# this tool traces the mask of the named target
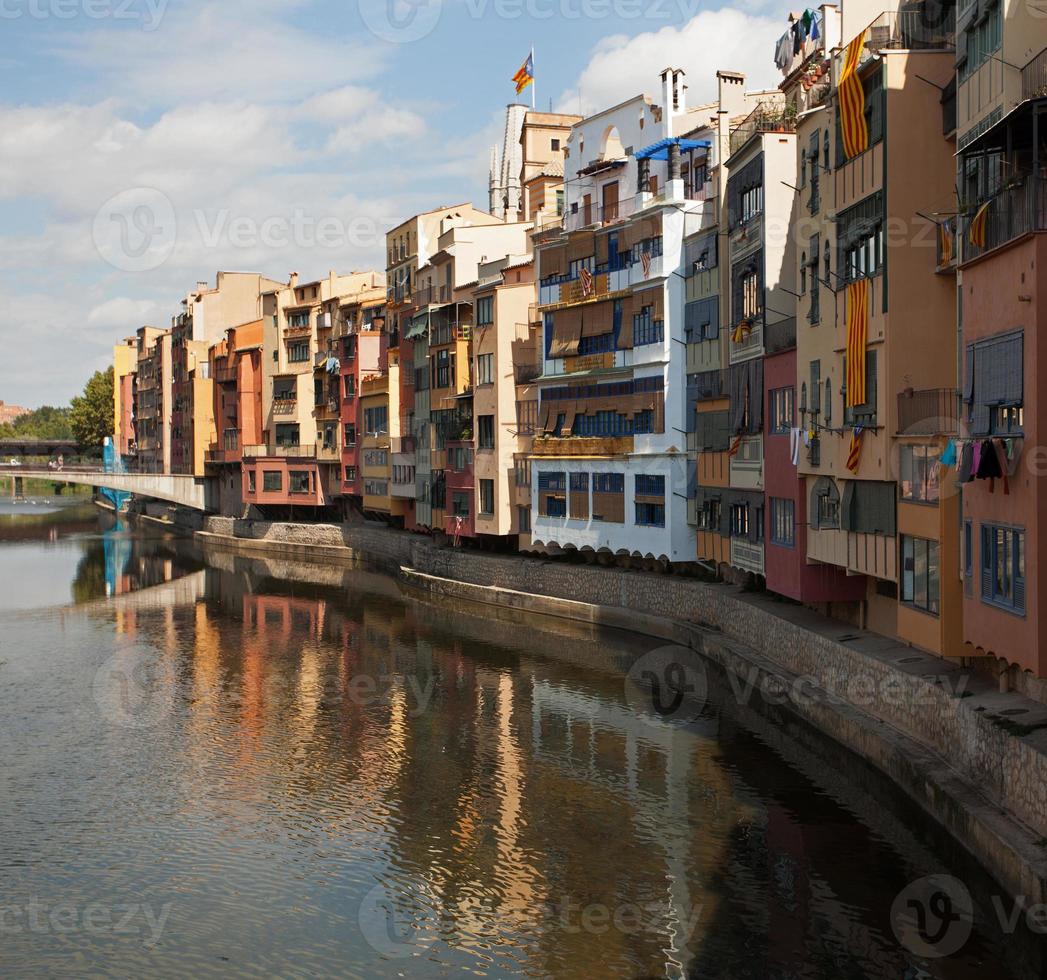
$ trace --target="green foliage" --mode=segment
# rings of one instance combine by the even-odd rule
[[[70,439],[73,434],[69,419],[70,409],[62,407],[43,406],[20,417],[12,423],[0,425],[0,438]]]
[[[105,437],[112,434],[114,415],[114,398],[113,369],[111,365],[105,372],[96,372],[86,383],[83,394],[72,399],[70,408],[69,419],[73,435],[82,446],[100,446]]]

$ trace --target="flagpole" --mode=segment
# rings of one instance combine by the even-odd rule
[[[534,110],[536,106],[536,73],[534,70],[534,49],[532,44],[531,52],[532,72],[532,82],[531,86],[532,92],[532,110]]]

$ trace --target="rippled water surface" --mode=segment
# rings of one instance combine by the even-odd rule
[[[0,522],[0,976],[565,977],[1020,977],[1030,954],[1018,940],[1004,938],[979,909],[972,936],[950,957],[921,959],[900,944],[891,927],[891,903],[906,884],[927,874],[954,874],[981,896],[984,880],[874,776],[806,732],[734,703],[721,685],[701,723],[677,730],[633,711],[621,673],[653,643],[631,635],[419,601],[376,572],[236,558],[145,527],[128,528],[87,507],[32,513],[6,507]]]

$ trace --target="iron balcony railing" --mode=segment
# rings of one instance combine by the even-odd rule
[[[781,99],[762,102],[729,134],[729,151],[732,155],[739,150],[756,134],[762,132],[795,132],[795,107],[786,103],[783,95]]]
[[[242,455],[246,458],[263,458],[267,457],[282,458],[315,458],[317,454],[317,445],[300,444],[270,444],[268,445],[244,445]]]
[[[573,202],[569,211],[563,217],[563,228],[569,232],[591,227],[601,227],[611,225],[632,215],[635,210],[635,197],[627,197],[613,203],[602,205],[580,201]]]
[[[1016,178],[989,200],[989,206],[984,218],[984,246],[971,243],[971,227],[983,202],[975,207],[969,208],[963,226],[964,230],[962,244],[964,262],[969,261],[1010,241],[1030,232],[1047,230],[1047,184],[1041,179],[1030,176]]]
[[[953,388],[917,389],[910,389],[900,392],[897,397],[898,415],[898,434],[926,436],[956,434],[961,416],[960,394]]]
[[[1023,101],[1047,96],[1047,48],[1046,48],[1031,59],[1021,70],[1022,86],[1022,95]]]

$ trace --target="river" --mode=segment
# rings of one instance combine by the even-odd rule
[[[714,679],[699,719],[675,726],[637,707],[622,673],[658,644],[638,636],[559,621],[437,603],[403,594],[395,580],[374,571],[238,557],[146,525],[129,526],[89,505],[14,505],[0,504],[0,961],[1,977],[149,976],[702,978],[1023,977],[1043,968],[1035,943],[1000,928],[989,878],[866,766],[785,717],[731,697],[729,684]],[[975,897],[971,914],[939,944],[925,947],[897,925],[897,909],[928,876],[958,884]]]

